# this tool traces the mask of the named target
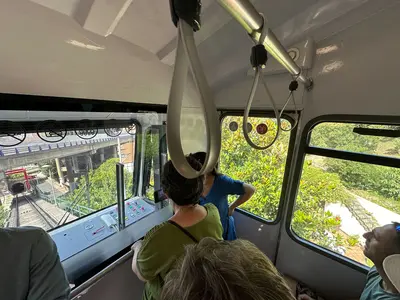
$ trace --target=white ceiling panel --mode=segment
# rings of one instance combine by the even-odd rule
[[[117,100],[150,103],[167,103],[169,92],[172,69],[159,61],[156,55],[140,47],[114,36],[102,37],[85,30],[71,18],[25,0],[0,1],[0,28],[7,29],[2,31],[2,45],[0,49],[0,92],[7,93],[36,94],[83,98]],[[188,95],[194,95],[190,90]]]
[[[113,33],[115,35],[125,39],[150,51],[155,54],[176,35],[176,29],[172,23],[170,15],[169,1],[163,0],[134,0],[115,29]]]

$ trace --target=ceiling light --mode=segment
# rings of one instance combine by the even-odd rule
[[[104,46],[96,45],[87,44],[80,42],[76,40],[68,40],[65,42],[74,46],[82,48],[97,51],[106,49],[105,48]]]

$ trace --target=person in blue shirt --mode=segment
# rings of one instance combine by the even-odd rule
[[[384,268],[383,263],[386,258],[392,255],[400,254],[400,223],[394,223],[379,227],[376,228],[371,231],[364,234],[366,241],[364,251],[364,255],[370,259],[374,264],[367,276],[367,282],[359,300],[400,300],[400,291],[397,290],[393,283],[394,280],[389,277]],[[312,300],[314,299],[306,295],[299,295],[298,300]]]
[[[239,206],[249,200],[255,192],[255,188],[251,185],[231,178],[223,174],[217,172],[215,167],[212,172],[206,174],[203,192],[200,199],[200,204],[203,205],[210,203],[214,204],[218,209],[220,216],[222,225],[224,230],[223,237],[226,240],[233,240],[237,239],[233,215],[234,210]],[[206,156],[206,152],[198,152],[190,155],[202,164],[204,164]],[[228,195],[237,195],[239,196],[230,206],[228,203]]]

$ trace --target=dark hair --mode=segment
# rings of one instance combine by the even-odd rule
[[[202,166],[205,162],[207,153],[205,152],[197,152],[189,155],[193,157],[199,162]],[[217,176],[221,174],[219,173],[218,173],[216,168],[215,166],[211,172],[212,175]]]
[[[226,241],[218,241],[208,237],[203,239],[197,244],[188,245],[185,249],[185,254],[177,263],[173,270],[167,275],[161,296],[161,300],[244,300],[295,300],[287,284],[269,259],[252,243],[244,240]]]
[[[161,183],[163,191],[166,193],[173,202],[180,206],[190,205],[194,205],[199,203],[200,196],[203,190],[203,181],[204,177],[202,176],[192,179],[188,179],[182,176],[176,169],[173,164],[171,160],[165,164],[163,171]],[[201,169],[201,164],[196,160],[192,157],[188,156],[186,158],[188,162],[192,168],[198,171]]]
[[[400,251],[400,223],[396,222],[393,222],[395,230],[396,230],[397,236],[397,240],[396,238],[397,243],[397,247]]]

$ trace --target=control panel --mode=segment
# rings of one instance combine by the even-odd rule
[[[118,231],[118,212],[117,205],[114,205],[103,210],[69,224],[60,228],[56,229],[50,233],[57,246],[61,261],[62,261],[89,247],[102,240],[110,236]],[[155,207],[142,198],[136,197],[125,201],[125,222],[126,226],[131,225],[155,211]]]

